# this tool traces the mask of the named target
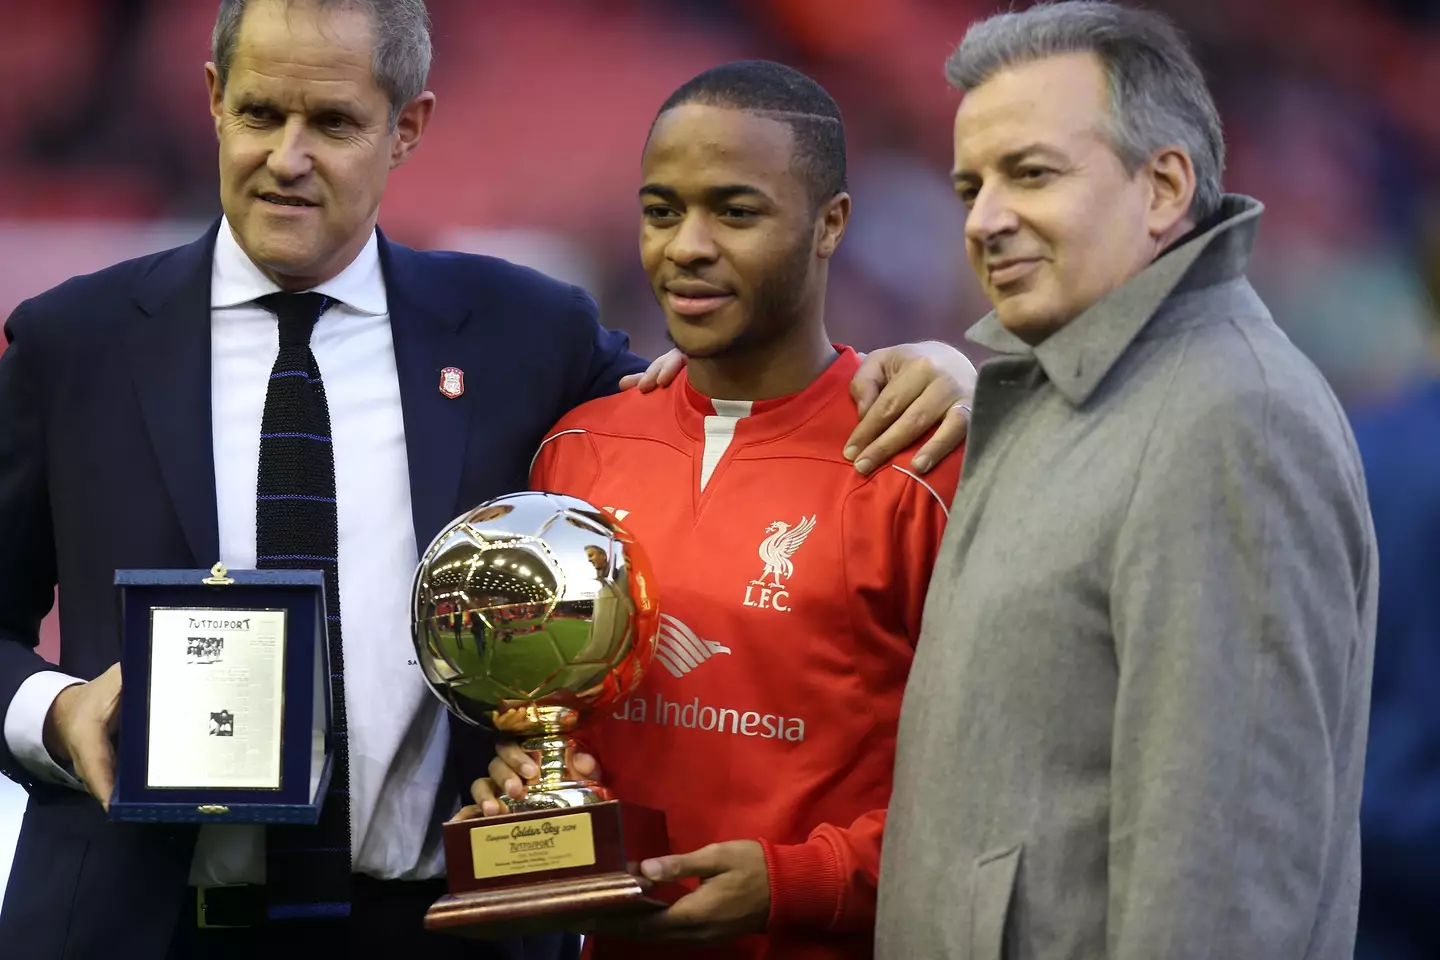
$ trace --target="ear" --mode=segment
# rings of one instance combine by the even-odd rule
[[[1147,224],[1152,237],[1164,237],[1188,216],[1196,188],[1196,178],[1192,161],[1187,152],[1178,147],[1167,147],[1154,156],[1144,170],[1150,184],[1150,204],[1147,213]]]
[[[822,206],[817,222],[818,235],[816,253],[822,259],[828,259],[835,253],[845,232],[851,212],[851,199],[849,193],[841,192],[829,200]]]
[[[212,62],[207,62],[205,66],[206,82],[210,105],[210,109],[218,138],[220,133],[220,129],[223,112],[223,100],[224,90],[219,78],[217,66]]]
[[[404,164],[418,145],[434,112],[436,98],[432,92],[427,91],[422,93],[403,107],[397,118],[392,145],[390,169],[395,169]]]

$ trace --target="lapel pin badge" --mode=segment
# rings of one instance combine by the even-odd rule
[[[439,390],[441,394],[450,399],[456,399],[464,393],[464,374],[462,370],[454,366],[444,368],[441,372]]]

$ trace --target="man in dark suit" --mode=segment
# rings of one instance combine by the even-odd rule
[[[444,887],[438,825],[455,812],[494,749],[478,732],[452,724],[410,660],[407,592],[417,554],[448,521],[480,500],[525,487],[528,462],[544,432],[568,410],[646,369],[620,334],[602,329],[586,292],[496,259],[414,251],[388,241],[374,226],[386,180],[419,144],[435,105],[424,88],[431,50],[423,1],[223,0],[207,75],[219,145],[223,217],[193,244],[77,278],[20,305],[8,320],[0,376],[0,768],[30,794],[0,924],[6,957],[222,957],[354,945],[403,956],[546,958],[574,954],[574,939],[554,936],[482,944],[424,933],[419,918]],[[111,824],[104,809],[113,784],[113,722],[121,691],[113,580],[116,568],[205,568],[218,560],[233,568],[316,567],[327,577],[338,723],[346,744],[320,826],[300,829]],[[960,441],[968,363],[955,351],[911,348],[873,354],[854,386],[866,418],[852,438],[857,469],[881,461],[942,421],[925,454],[935,458]],[[57,582],[65,640],[58,670],[33,652]]]

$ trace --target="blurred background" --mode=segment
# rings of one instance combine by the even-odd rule
[[[863,348],[930,337],[961,343],[962,330],[988,309],[963,258],[962,213],[949,188],[950,124],[959,95],[943,81],[942,63],[970,22],[998,8],[980,0],[430,0],[436,52],[430,87],[438,94],[438,114],[416,158],[392,178],[380,223],[392,237],[410,245],[497,254],[583,285],[599,299],[607,325],[627,330],[642,354],[665,349],[662,320],[637,263],[639,152],[656,107],[682,81],[717,62],[749,56],[781,60],[809,72],[835,95],[848,121],[854,220],[832,271],[829,319],[833,338]],[[1358,413],[1390,402],[1430,369],[1440,244],[1440,9],[1430,0],[1155,0],[1187,30],[1218,98],[1230,148],[1227,189],[1256,196],[1266,204],[1251,277],[1285,329],[1323,370],[1348,408]],[[202,78],[216,4],[193,0],[0,0],[0,318],[22,300],[71,276],[195,238],[218,213],[215,145]],[[0,886],[24,794],[0,777]],[[44,650],[53,657],[58,632],[47,622]]]

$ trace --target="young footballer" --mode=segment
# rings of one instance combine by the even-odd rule
[[[790,68],[767,62],[738,62],[708,70],[676,91],[661,108],[643,153],[641,258],[687,366],[675,389],[647,394],[629,392],[583,405],[560,422],[545,440],[532,467],[531,486],[583,498],[614,513],[649,553],[660,592],[664,626],[655,660],[635,693],[581,733],[617,797],[666,812],[672,856],[641,865],[647,878],[682,881],[694,891],[616,937],[602,934],[589,943],[595,957],[870,957],[879,856],[902,696],[921,622],[923,601],[962,461],[954,455],[923,478],[895,464],[863,477],[839,453],[856,420],[848,385],[860,361],[853,349],[832,344],[823,324],[827,271],[852,209],[845,182],[845,135],[838,107],[822,87]],[[500,813],[494,790],[523,796],[522,778],[534,772],[523,752],[508,744],[474,792],[486,814]]]

